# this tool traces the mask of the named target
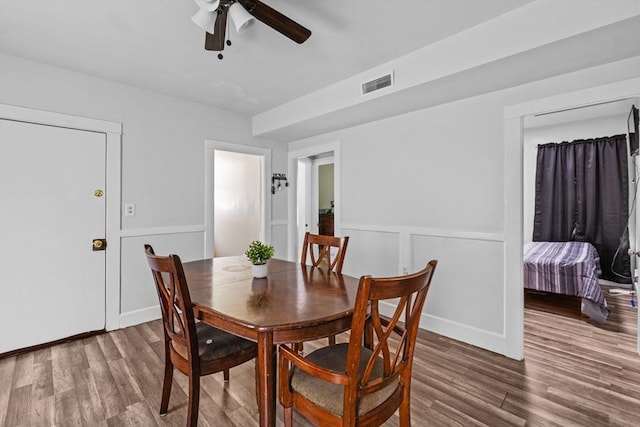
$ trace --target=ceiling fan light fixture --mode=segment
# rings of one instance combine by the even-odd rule
[[[218,9],[220,2],[220,0],[194,0],[200,9],[210,12],[212,12]]]
[[[208,11],[203,9],[199,9],[191,18],[194,23],[205,31],[211,34],[214,34],[215,22],[218,15],[216,11]]]
[[[239,2],[235,2],[229,7],[228,12],[230,17],[234,24],[236,31],[239,33],[248,27],[255,19]]]

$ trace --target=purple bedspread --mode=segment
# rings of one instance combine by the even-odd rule
[[[582,312],[597,321],[604,322],[609,312],[605,299],[598,282],[598,278],[601,273],[599,257],[595,248],[588,242],[532,242],[525,244],[524,253],[524,287],[529,289],[575,296],[583,297]]]

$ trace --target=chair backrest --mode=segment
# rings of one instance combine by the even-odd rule
[[[349,237],[339,237],[313,234],[306,232],[304,238],[301,257],[301,264],[306,264],[309,256],[311,263],[314,267],[320,267],[325,266],[330,270],[341,273]],[[334,252],[330,248],[335,248]]]
[[[177,255],[157,256],[150,245],[145,244],[145,251],[148,263],[151,269],[160,302],[166,340],[173,343],[174,347],[187,348],[187,358],[192,364],[199,363],[198,356],[198,347],[194,316],[189,292],[181,261]]]
[[[408,387],[411,376],[411,368],[420,317],[437,261],[432,259],[422,271],[408,275],[386,278],[373,278],[367,275],[361,278],[356,298],[347,358],[347,374],[358,387],[346,387],[351,396],[344,397],[353,403],[358,399],[387,387],[394,387],[400,384]],[[379,301],[396,299],[397,305],[392,317],[385,317],[380,314]],[[373,351],[359,380],[359,363],[363,344]],[[380,374],[379,360],[383,361],[382,374]]]

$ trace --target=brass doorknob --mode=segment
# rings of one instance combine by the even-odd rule
[[[101,251],[106,249],[107,244],[106,239],[94,239],[92,242],[93,251]]]
[[[94,196],[96,197],[100,197],[104,194],[102,190],[98,189],[94,191]]]

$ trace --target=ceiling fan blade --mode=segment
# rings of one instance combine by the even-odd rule
[[[286,16],[258,0],[239,0],[243,7],[257,19],[294,41],[300,44],[307,40],[311,34],[310,30],[292,20]]]
[[[212,51],[220,51],[224,50],[226,32],[227,14],[227,9],[225,8],[218,12],[215,24],[214,31],[215,34],[205,33],[205,49]]]

